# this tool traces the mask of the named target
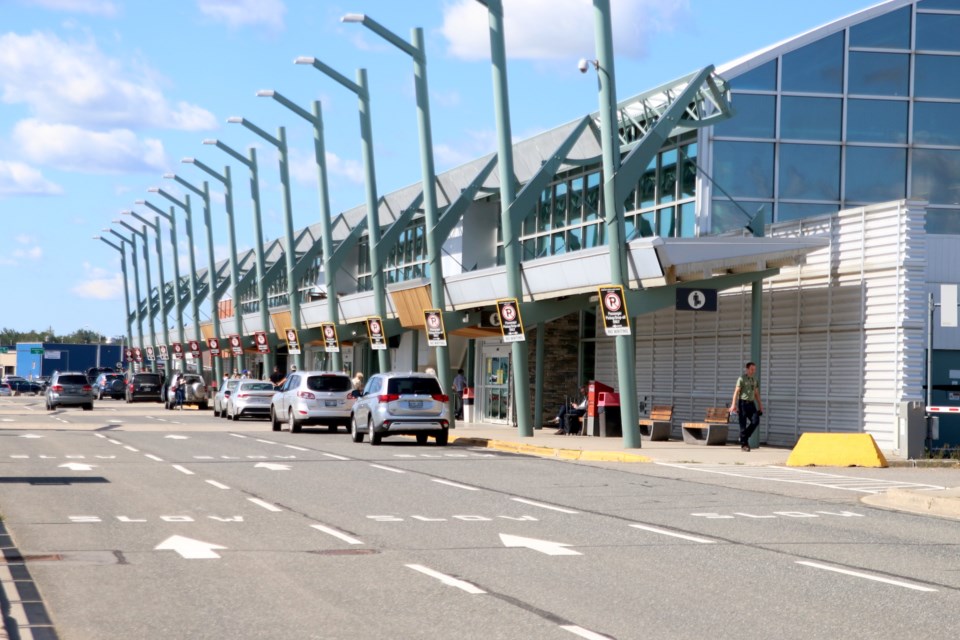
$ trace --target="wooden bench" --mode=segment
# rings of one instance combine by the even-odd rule
[[[649,418],[641,418],[639,422],[640,435],[652,441],[664,441],[669,440],[672,424],[673,405],[653,405]]]
[[[685,443],[690,444],[717,445],[725,445],[728,435],[729,409],[724,407],[707,408],[704,422],[682,422],[682,434]]]

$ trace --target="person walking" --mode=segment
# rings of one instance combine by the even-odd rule
[[[177,409],[182,411],[185,394],[185,379],[182,374],[178,374],[175,380],[175,405]]]
[[[740,442],[742,451],[746,452],[750,451],[749,439],[756,429],[763,412],[763,406],[760,394],[759,383],[755,376],[757,365],[753,362],[748,362],[745,366],[744,374],[738,378],[731,403],[730,412],[738,414],[740,430]]]
[[[463,420],[464,404],[463,399],[465,390],[467,386],[467,381],[464,375],[463,369],[458,369],[457,374],[452,383],[457,401],[455,415],[455,419]]]

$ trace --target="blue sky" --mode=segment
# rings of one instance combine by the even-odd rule
[[[339,22],[346,12],[365,13],[406,39],[417,25],[425,30],[437,169],[450,168],[496,149],[487,28],[484,10],[475,0],[171,0],[0,0],[0,326],[21,330],[52,328],[62,334],[86,327],[110,336],[126,332],[118,253],[93,238],[126,208],[150,213],[133,202],[144,198],[166,208],[169,203],[145,189],[158,185],[178,195],[184,191],[161,175],[171,171],[199,185],[206,175],[179,160],[192,156],[221,171],[230,158],[201,140],[216,137],[239,150],[256,145],[260,160],[265,237],[274,239],[283,233],[276,152],[240,125],[225,123],[228,116],[242,116],[271,133],[286,125],[292,156],[294,224],[298,228],[317,222],[319,211],[311,129],[271,99],[254,97],[258,89],[275,89],[305,107],[318,98],[323,105],[331,206],[334,214],[364,202],[356,97],[311,67],[292,64],[295,56],[315,56],[352,79],[358,67],[369,69],[378,190],[381,195],[420,180],[411,60],[359,25]],[[871,0],[807,0],[798,3],[761,0],[612,0],[618,97],[622,99],[710,64],[720,64],[874,4]],[[523,138],[597,110],[596,83],[576,70],[577,59],[594,56],[591,0],[505,0],[512,128],[515,138]],[[251,247],[253,235],[246,168],[233,162],[239,247]],[[227,257],[226,221],[220,187],[213,183],[216,259]],[[208,263],[202,224],[197,223],[197,266]],[[186,239],[180,245],[181,265],[186,266]],[[172,272],[168,247],[165,272]]]

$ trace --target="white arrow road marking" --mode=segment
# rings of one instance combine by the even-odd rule
[[[311,527],[315,529],[337,538],[351,545],[361,545],[365,543],[344,533],[332,528],[317,524],[311,525]]]
[[[472,584],[441,573],[424,566],[415,564],[408,564],[407,567],[439,580],[446,585],[455,587],[473,595],[484,594],[486,592]]]
[[[291,467],[289,465],[270,463],[263,462],[255,464],[255,468],[264,468],[270,470],[281,471],[285,471],[290,470]]]
[[[712,540],[689,535],[682,534],[654,527],[637,524],[629,524],[630,527],[636,528],[672,537],[683,539],[694,542],[706,544],[713,544],[717,542],[716,540]]]
[[[159,545],[155,547],[155,550],[173,550],[186,559],[219,559],[221,556],[214,551],[214,549],[221,550],[226,548],[226,547],[181,536],[175,535],[165,540]]]
[[[35,439],[41,438],[45,437],[41,435],[29,434],[25,434],[18,437],[20,437],[30,439]]]
[[[189,439],[189,437],[188,436],[176,435],[168,435],[164,438],[169,439],[182,440]]]
[[[58,466],[61,468],[66,468],[75,471],[89,471],[93,469],[96,465],[92,465],[80,463],[67,463]]]
[[[524,547],[549,555],[581,555],[583,554],[567,548],[571,545],[550,541],[541,540],[500,533],[500,539],[507,548]]]
[[[937,592],[937,589],[931,588],[896,580],[881,577],[860,572],[843,569],[814,562],[804,561],[796,561],[797,564],[866,579],[924,592]]]

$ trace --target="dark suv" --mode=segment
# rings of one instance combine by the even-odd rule
[[[106,396],[110,397],[116,400],[125,398],[125,383],[123,374],[111,373],[100,373],[93,384],[94,394],[98,400],[102,400]]]
[[[163,383],[163,379],[160,373],[144,372],[132,374],[132,376],[127,384],[125,398],[127,403],[143,400],[161,402],[161,390]]]

